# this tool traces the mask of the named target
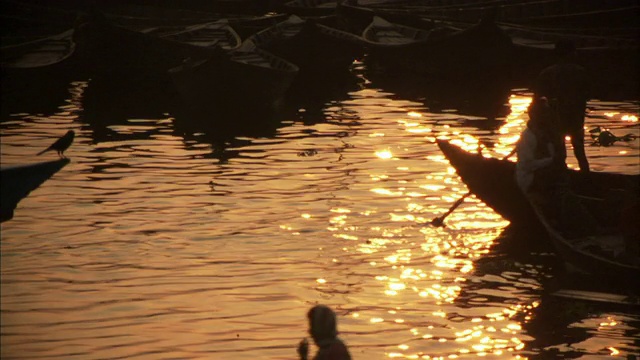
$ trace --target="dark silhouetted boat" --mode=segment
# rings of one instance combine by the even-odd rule
[[[339,28],[337,16],[309,19],[304,19],[296,15],[291,15],[288,19],[256,33],[249,38],[259,47],[288,60],[300,67],[301,72],[310,75],[322,76],[327,73],[347,71],[354,60],[360,57],[364,54],[363,42],[361,37]]]
[[[76,45],[73,39],[74,30],[70,29],[59,34],[42,38],[31,39],[23,42],[2,46],[1,51],[1,66],[3,70],[9,71],[35,69],[39,69],[58,65],[69,59],[75,52]]]
[[[78,47],[84,63],[90,73],[106,74],[110,76],[121,73],[151,74],[165,76],[168,70],[179,65],[186,59],[205,59],[217,56],[222,52],[238,47],[240,43],[240,36],[223,20],[187,26],[152,27],[141,29],[134,29],[117,26],[101,17],[94,17],[79,26],[77,30]]]
[[[425,42],[432,38],[435,34],[433,29],[416,28],[388,21],[378,16],[374,16],[371,22],[364,30],[362,35],[364,39],[378,46],[387,46],[392,47]],[[440,27],[435,31],[448,30],[448,33],[453,33],[461,30],[460,28],[446,27]]]
[[[338,5],[336,13],[344,19],[349,25],[350,31],[358,33],[362,33],[366,27],[370,25],[374,17],[380,17],[390,22],[416,28],[430,30],[434,25],[434,21],[427,17],[413,11],[412,9],[404,7],[400,4],[393,6],[384,7],[378,6],[371,6],[371,4],[366,4],[361,1],[347,0],[342,0]]]
[[[391,71],[408,71],[421,75],[461,79],[481,77],[489,80],[510,68],[511,40],[489,17],[477,24],[463,28],[458,25],[438,26],[429,31],[409,27],[389,22],[375,16],[373,21],[363,32],[372,60],[376,65]]]
[[[335,14],[336,8],[338,5],[338,1],[334,0],[291,0],[286,2],[280,7],[282,12],[302,16],[325,16]]]
[[[637,78],[640,76],[637,65],[640,60],[639,42],[637,36],[637,27],[634,32],[627,29],[615,28],[606,29],[598,28],[557,28],[524,26],[516,24],[502,24],[498,25],[511,37],[513,44],[513,72],[516,80],[522,81],[521,86],[529,86],[541,70],[555,62],[554,44],[560,40],[569,40],[573,42],[576,48],[575,62],[585,67],[590,75],[592,84],[592,97],[607,98],[609,93],[622,90],[637,97],[639,91]]]
[[[437,140],[437,144],[456,172],[474,195],[511,223],[518,226],[526,226],[531,228],[542,229],[542,225],[536,213],[518,187],[515,178],[515,162],[504,159],[500,159],[485,157],[481,154],[469,152],[445,140]],[[640,180],[640,175],[633,175],[603,172],[592,172],[585,174],[575,170],[569,170],[571,186],[574,193],[584,196],[596,198],[605,198],[610,189],[625,189],[631,184],[637,184]]]
[[[298,66],[257,47],[250,40],[244,42],[240,48],[230,51],[226,55],[204,59],[190,59],[169,71],[172,79],[185,104],[196,112],[207,114],[214,114],[222,109],[235,109],[239,112],[275,109],[294,80],[299,71]]]
[[[561,25],[571,27],[615,27],[633,23],[638,11],[639,6],[636,0],[620,0],[613,2],[584,0],[580,1],[548,0],[481,0],[419,1],[389,1],[365,5],[369,9],[379,12],[383,11],[394,12],[404,11],[433,19],[448,21],[476,22],[488,11],[497,11],[497,21],[532,25],[556,26]],[[358,4],[368,2],[363,0],[356,0]],[[348,3],[355,0],[347,0]]]
[[[13,218],[14,211],[19,202],[71,161],[66,158],[55,160],[22,165],[8,166],[4,166],[0,169],[1,187],[0,210],[0,221],[4,222]]]
[[[152,5],[147,5],[110,1],[101,3],[100,9],[111,23],[122,27],[134,29],[143,29],[152,27],[185,26],[214,22],[221,19],[228,19],[229,23],[243,40],[252,34],[287,18],[288,14],[270,12],[259,15],[250,15],[244,12],[215,12],[215,6],[203,6],[194,8],[191,2],[181,2],[162,4],[156,2]],[[215,5],[210,0],[208,5]],[[268,1],[259,0],[264,4]]]
[[[77,62],[75,54],[76,45],[73,39],[74,30],[68,30],[52,36],[3,36],[2,42],[0,70],[1,74],[0,85],[2,89],[1,106],[2,113],[20,112],[27,103],[38,107],[41,113],[49,113],[55,111],[60,104],[68,86],[70,77],[74,71],[74,66]]]

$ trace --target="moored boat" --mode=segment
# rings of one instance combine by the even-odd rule
[[[374,16],[370,24],[365,29],[363,32],[363,38],[375,44],[393,46],[424,42],[431,38],[432,34],[432,30],[421,29],[399,24],[392,23],[378,16]],[[451,29],[451,33],[455,31],[455,29]]]
[[[542,229],[542,225],[534,210],[517,185],[515,178],[515,163],[506,159],[489,158],[477,153],[471,153],[445,140],[437,140],[438,146],[462,180],[474,195],[512,224]],[[569,170],[571,188],[574,193],[584,196],[596,198],[605,198],[611,188],[626,188],[630,184],[637,184],[640,180],[640,175],[633,175],[603,172],[591,172],[587,174],[574,170]]]
[[[16,36],[9,39],[3,36],[2,46],[0,50],[1,56],[0,70],[1,74],[0,85],[2,89],[1,106],[3,113],[9,113],[19,108],[26,103],[34,103],[45,104],[49,101],[55,99],[59,93],[55,90],[67,88],[70,79],[73,75],[77,59],[75,55],[76,45],[73,38],[74,30],[70,29],[52,36]],[[47,108],[43,113],[50,112]],[[40,96],[33,96],[34,92]]]
[[[507,73],[510,66],[511,40],[489,17],[478,23],[464,28],[449,25],[436,27],[429,31],[415,29],[385,21],[375,17],[373,22],[366,28],[363,34],[371,54],[371,60],[381,67],[391,71],[406,71],[430,77],[453,78],[462,79],[482,77],[488,81],[503,73]]]
[[[340,1],[336,12],[340,16],[349,24],[350,31],[358,33],[362,33],[366,27],[370,24],[375,16],[383,18],[390,22],[427,30],[433,28],[433,21],[429,18],[418,14],[410,9],[407,9],[400,6],[388,7],[376,7],[369,4],[361,4],[361,1],[347,0]]]
[[[325,16],[334,14],[338,5],[338,0],[291,0],[284,3],[281,7],[282,12],[299,15],[300,16]]]
[[[249,38],[257,46],[290,61],[300,67],[300,71],[306,75],[321,76],[326,73],[342,71],[347,71],[354,60],[360,57],[364,54],[363,42],[360,36],[348,32],[340,28],[336,22],[340,21],[334,16],[312,19],[304,19],[296,15],[291,15],[288,19],[256,33]]]
[[[205,59],[217,55],[226,48],[231,49],[239,45],[240,38],[227,23],[222,21],[210,22],[183,27],[152,27],[141,29],[135,29],[116,26],[100,16],[96,16],[81,24],[77,29],[78,47],[83,58],[83,63],[89,72],[95,74],[107,74],[111,77],[115,74],[151,74],[165,76],[168,70],[179,65],[186,59]]]
[[[0,208],[0,221],[4,222],[13,218],[14,211],[19,202],[29,194],[70,162],[69,158],[63,158],[56,160],[21,165],[7,166],[3,166],[0,170],[1,187]]]
[[[147,29],[142,32],[160,38],[199,47],[210,48],[220,47],[224,50],[232,50],[237,48],[241,45],[242,41],[240,37],[237,33],[229,24],[228,19],[220,19],[215,21],[187,26],[188,27],[168,28],[157,27]]]
[[[274,109],[282,99],[298,73],[299,68],[294,64],[257,47],[250,41],[245,41],[241,47],[229,52],[225,56],[221,56],[204,59],[191,59],[176,67],[171,69],[169,73],[185,104],[194,112],[206,114],[212,114],[217,111],[234,109],[239,112],[243,110],[254,111]]]
[[[439,20],[473,22],[478,21],[488,10],[497,10],[497,20],[507,22],[534,25],[567,25],[571,27],[612,27],[633,23],[633,17],[637,16],[638,4],[636,0],[619,0],[615,2],[589,1],[539,0],[491,0],[487,1],[475,0],[455,0],[451,1],[422,1],[396,2],[388,2],[376,5],[367,6],[376,11],[389,10],[410,12],[421,16]],[[355,2],[365,2],[361,0]]]
[[[27,41],[9,45],[2,46],[1,51],[2,57],[0,65],[4,70],[33,69],[48,67],[59,64],[73,56],[76,46],[73,38],[74,30],[70,29],[58,34],[42,38],[38,38]]]
[[[513,44],[513,52],[512,56],[514,80],[519,81],[521,86],[531,86],[532,82],[542,69],[552,64],[557,60],[554,50],[554,44],[560,40],[570,40],[576,48],[576,55],[574,61],[584,67],[590,75],[592,97],[607,98],[613,92],[614,96],[621,92],[631,93],[635,97],[638,93],[638,75],[639,47],[640,43],[636,37],[629,37],[626,31],[619,31],[615,29],[578,29],[533,27],[514,24],[498,24],[511,37]]]

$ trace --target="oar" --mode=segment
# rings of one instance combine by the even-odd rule
[[[438,227],[440,227],[444,226],[444,219],[454,211],[466,198],[472,194],[470,191],[469,191],[454,203],[453,205],[446,213],[439,217],[434,218],[431,222],[431,225]]]
[[[433,219],[430,224],[437,227],[441,227],[444,226],[444,222],[445,218],[451,214],[454,210],[464,202],[464,200],[473,193],[469,191],[455,202],[448,211],[439,217]],[[502,160],[505,160],[512,156],[516,151],[514,148],[509,154],[502,158]]]

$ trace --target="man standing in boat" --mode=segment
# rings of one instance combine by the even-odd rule
[[[590,90],[590,80],[585,68],[575,63],[576,51],[574,44],[569,40],[560,40],[555,45],[555,53],[558,59],[556,63],[542,70],[534,86],[535,99],[546,97],[555,114],[558,130],[564,136],[570,136],[574,154],[578,162],[580,170],[584,172],[589,172],[589,166],[584,147],[584,127],[586,106]],[[561,150],[567,153],[564,145]]]

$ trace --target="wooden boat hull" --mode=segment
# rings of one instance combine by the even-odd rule
[[[113,76],[119,74],[149,74],[165,76],[168,70],[179,65],[187,58],[202,59],[215,55],[217,46],[198,46],[184,42],[173,40],[169,36],[161,37],[138,31],[116,26],[101,20],[87,22],[78,27],[77,34],[78,49],[83,64],[87,71],[92,74]]]
[[[3,167],[0,171],[1,185],[0,212],[0,221],[4,222],[11,219],[18,203],[29,194],[70,162],[67,158],[57,160],[41,162],[32,164]]]
[[[302,16],[325,16],[334,14],[338,5],[338,0],[292,0],[286,2],[280,6],[281,11],[285,13],[294,14]]]
[[[252,111],[273,110],[282,99],[298,74],[298,66],[260,49],[253,49],[249,51],[237,51],[203,60],[188,61],[181,65],[170,70],[169,73],[186,106],[191,110],[200,114],[214,114],[220,111]]]
[[[2,61],[1,65],[3,68],[18,69],[27,69],[45,67],[51,66],[62,62],[71,57],[74,53],[76,45],[73,39],[74,30],[70,29],[62,33],[50,37],[42,38],[27,42],[13,45],[2,46]]]
[[[633,46],[609,47],[605,46],[599,47],[594,47],[577,48],[576,63],[584,67],[590,76],[592,96],[601,99],[625,97],[636,98],[640,93],[638,78],[640,77],[639,67],[637,65],[640,60],[640,48]],[[555,63],[557,59],[554,53],[553,42],[539,45],[530,45],[514,42],[512,57],[513,61],[511,68],[514,81],[520,85],[530,87],[543,69]]]
[[[3,91],[3,96],[12,96],[16,93],[33,91],[34,87],[44,88],[42,84],[68,80],[74,73],[77,64],[76,47],[73,28],[55,35],[44,37],[29,37],[30,40],[3,46],[0,50],[2,57],[0,66],[1,72],[1,84]]]
[[[521,225],[541,229],[542,225],[536,213],[518,187],[515,178],[515,163],[506,159],[486,158],[479,154],[471,153],[445,140],[437,140],[437,144],[445,156],[472,193],[504,218],[515,225]],[[638,184],[640,176],[614,173],[592,172],[587,175],[575,170],[569,170],[572,191],[578,194],[591,197],[604,198],[608,190],[612,188],[626,188],[630,184]]]
[[[337,17],[325,17],[321,19],[306,20],[292,14],[288,19],[256,33],[249,38],[259,47],[288,60],[300,67],[300,71],[306,75],[316,75],[321,76],[327,73],[333,73],[348,70],[353,61],[364,54],[363,42],[360,37],[340,29],[337,25]]]
[[[479,24],[463,29],[441,28],[445,31],[437,29],[432,30],[428,37],[421,39],[415,39],[407,38],[406,41],[393,43],[379,41],[371,35],[375,33],[369,26],[363,34],[370,52],[372,61],[387,71],[405,71],[425,76],[436,77],[462,79],[483,77],[489,80],[502,73],[509,72],[511,61],[511,40],[502,30],[493,23],[488,22]]]
[[[370,24],[366,27],[362,33],[363,38],[371,42],[380,46],[388,45],[390,47],[394,47],[423,42],[427,41],[431,36],[431,29],[416,28],[390,22],[378,16],[374,16]]]
[[[385,8],[361,6],[357,5],[352,1],[347,0],[343,0],[338,3],[336,13],[348,23],[349,30],[356,33],[362,33],[371,23],[376,15],[394,23],[426,30],[433,28],[434,22],[429,18],[416,13],[410,9],[403,9],[399,7],[391,8]]]
[[[4,42],[0,51],[2,58],[0,66],[1,109],[2,113],[22,112],[26,104],[37,107],[39,113],[47,114],[56,111],[63,100],[70,81],[75,74],[76,56],[76,45],[73,38],[74,30],[70,29],[56,35],[44,37],[39,36],[35,37],[28,36],[28,41],[20,41],[6,46]]]

